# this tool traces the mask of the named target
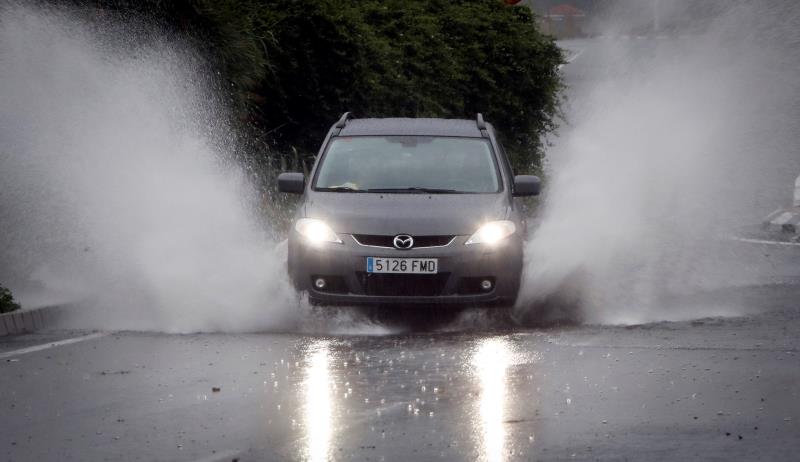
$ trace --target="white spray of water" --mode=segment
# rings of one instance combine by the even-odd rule
[[[297,321],[298,301],[286,282],[284,261],[251,214],[253,191],[239,170],[226,160],[237,145],[202,76],[203,70],[177,45],[148,38],[148,47],[122,42],[110,45],[98,39],[99,33],[135,34],[119,24],[102,25],[86,23],[62,13],[8,7],[0,9],[0,231],[0,279],[11,285],[26,306],[49,302],[77,301],[86,307],[72,323],[81,327],[175,331],[254,330],[285,327]]]
[[[54,301],[77,301],[89,308],[73,325],[88,327],[191,331],[280,329],[294,327],[304,312],[285,279],[284,259],[250,214],[252,190],[237,168],[225,161],[237,146],[202,76],[204,71],[181,46],[148,38],[146,47],[136,45],[136,30],[119,30],[120,24],[91,25],[60,13],[0,7],[0,276],[28,306]],[[797,16],[790,3],[733,13],[702,35],[671,41],[646,52],[651,60],[628,60],[629,44],[594,44],[579,57],[606,63],[587,72],[594,84],[572,100],[571,122],[549,156],[552,172],[543,222],[529,250],[521,308],[550,296],[571,284],[583,299],[587,319],[598,322],[634,322],[669,318],[660,302],[662,293],[708,287],[742,277],[740,269],[719,264],[723,250],[712,239],[732,224],[759,218],[775,205],[771,179],[796,174],[799,156],[785,142],[797,131],[796,84]],[[390,331],[355,318],[343,320],[324,318],[299,329],[306,331],[386,333]],[[122,36],[115,48],[97,36]],[[781,36],[764,39],[763,23]],[[781,163],[778,152],[790,157]]]
[[[541,301],[566,294],[579,298],[583,317],[590,322],[627,323],[735,313],[730,306],[683,313],[670,312],[663,301],[667,296],[747,282],[754,275],[748,270],[753,262],[745,260],[718,238],[741,224],[755,223],[778,204],[770,192],[800,170],[800,157],[797,153],[798,87],[798,9],[793,2],[763,3],[730,7],[698,35],[662,37],[609,37],[567,44],[584,49],[573,65],[573,95],[568,112],[570,121],[548,156],[551,174],[542,222],[526,252],[526,273],[519,311],[525,313]]]

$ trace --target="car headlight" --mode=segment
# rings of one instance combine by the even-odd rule
[[[295,225],[295,230],[309,242],[313,245],[319,245],[326,242],[342,244],[341,240],[331,228],[326,223],[321,220],[309,218],[300,218]]]
[[[516,231],[516,227],[513,221],[503,220],[501,221],[497,221],[489,222],[480,227],[467,241],[464,245],[483,244],[494,245],[511,235]]]

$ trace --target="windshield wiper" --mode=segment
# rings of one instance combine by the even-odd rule
[[[459,194],[463,192],[452,189],[425,188],[423,187],[407,187],[405,188],[373,188],[367,189],[367,192],[384,193],[432,193],[455,194]]]
[[[316,188],[316,191],[323,192],[367,192],[364,190],[355,188],[347,186],[335,186],[333,187],[326,187]]]

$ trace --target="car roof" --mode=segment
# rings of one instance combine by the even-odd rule
[[[472,137],[478,138],[482,137],[475,120],[427,118],[365,118],[361,119],[349,119],[338,136],[376,136],[399,135],[437,136]]]

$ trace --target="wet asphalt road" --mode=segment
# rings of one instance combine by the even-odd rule
[[[377,336],[356,335],[240,334],[175,335],[113,332],[76,343],[20,354],[19,349],[88,334],[69,330],[0,340],[0,460],[388,460],[795,460],[800,447],[800,277],[789,278],[784,267],[782,283],[723,289],[709,296],[719,301],[737,300],[749,308],[744,316],[622,327],[565,325],[538,329],[501,327],[450,332],[407,333]],[[794,253],[783,260],[784,265],[797,260]]]

